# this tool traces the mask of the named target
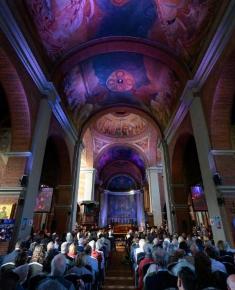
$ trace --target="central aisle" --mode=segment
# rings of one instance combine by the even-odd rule
[[[113,251],[111,261],[108,267],[106,274],[104,285],[102,289],[106,290],[111,289],[135,289],[134,284],[133,276],[130,267],[127,262],[125,258],[125,248],[126,247],[117,245],[117,249],[115,253]]]

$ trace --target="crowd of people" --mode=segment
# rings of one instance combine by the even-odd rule
[[[218,241],[216,245],[213,243],[211,232],[203,226],[200,228],[194,228],[191,234],[186,235],[184,232],[180,235],[175,234],[171,236],[168,233],[163,227],[148,229],[142,233],[134,232],[130,230],[126,237],[126,244],[129,257],[135,277],[136,288],[140,290],[158,290],[171,289],[194,290],[210,289],[227,290],[235,290],[235,269],[234,252],[225,241]]]
[[[103,230],[92,230],[88,231],[84,228],[74,232],[69,232],[61,238],[55,233],[51,235],[43,232],[34,235],[25,241],[18,241],[15,246],[14,250],[1,258],[0,285],[0,290],[58,290],[75,290],[97,290],[101,288],[104,280],[105,272],[110,256],[111,251],[115,247],[114,238],[112,234],[112,230],[107,231]]]
[[[69,232],[61,237],[55,233],[50,235],[42,232],[33,235],[25,241],[17,241],[15,249],[1,258],[0,285],[0,290],[75,290],[97,290],[102,289],[106,271],[115,248],[115,236],[111,228],[105,229],[92,228],[89,230],[84,227],[80,227],[74,232]],[[129,264],[133,271],[136,289],[141,290],[162,290],[166,289],[195,290],[210,289],[235,290],[235,274],[234,251],[230,249],[225,241],[219,241],[215,246],[208,230],[193,230],[191,234],[170,235],[164,226],[158,228],[154,227],[139,231],[130,230],[122,241],[125,245],[126,253],[125,263]]]

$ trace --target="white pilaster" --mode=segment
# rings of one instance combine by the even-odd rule
[[[162,170],[157,167],[150,167],[146,169],[147,173],[148,180],[149,184],[150,202],[150,208],[154,218],[154,224],[155,226],[159,226],[162,225],[162,213],[160,195],[159,182],[158,177],[159,173],[159,169],[161,171]]]
[[[205,195],[207,203],[208,208],[209,216],[212,222],[212,230],[215,242],[219,240],[226,240],[223,224],[219,207],[217,200],[217,191],[215,185],[213,181],[213,169],[211,163],[211,156],[210,151],[211,149],[209,137],[206,123],[203,110],[199,96],[195,95],[193,102],[190,108],[190,113],[194,136],[198,153],[198,157],[203,181]]]
[[[81,156],[82,151],[84,148],[84,146],[82,142],[77,142],[77,143],[74,150],[73,170],[74,174],[73,179],[72,200],[72,208],[70,226],[70,230],[72,230],[76,222],[77,208],[78,196],[79,186],[80,174]]]
[[[170,233],[174,233],[176,230],[175,220],[174,216],[172,212],[174,208],[174,201],[172,196],[172,192],[171,183],[172,185],[171,179],[169,157],[168,147],[166,141],[162,140],[161,147],[163,167],[163,177],[164,193],[166,206],[167,216],[167,221],[168,229]]]
[[[85,176],[84,196],[84,200],[88,201],[92,200],[93,202],[94,198],[94,193],[95,177],[96,169],[94,168],[81,168],[81,170],[80,170]]]

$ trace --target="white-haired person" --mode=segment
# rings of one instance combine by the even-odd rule
[[[234,290],[235,288],[235,274],[232,274],[228,276],[227,281],[227,286],[228,290]]]
[[[74,238],[71,232],[68,232],[66,235],[66,242],[70,243],[69,244],[73,243],[74,239]]]
[[[50,277],[55,280],[62,284],[67,290],[75,290],[73,283],[69,281],[64,278],[64,274],[66,269],[66,260],[63,254],[57,254],[53,259],[51,263],[51,272],[49,277]]]
[[[144,246],[146,242],[145,239],[140,239],[139,242],[139,247],[134,250],[134,263],[137,264],[138,262],[138,256],[140,257],[142,254],[144,258],[145,253],[144,255]]]

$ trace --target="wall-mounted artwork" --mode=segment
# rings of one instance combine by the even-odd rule
[[[1,204],[0,207],[0,219],[9,219],[11,217],[11,213],[13,204]]]

